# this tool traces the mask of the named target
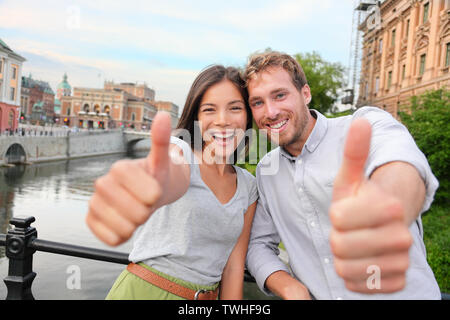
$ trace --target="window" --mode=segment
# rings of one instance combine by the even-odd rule
[[[12,79],[15,80],[16,78],[16,71],[17,73],[16,67],[12,67]]]
[[[392,82],[392,71],[389,71],[388,74],[387,85],[387,89],[390,89]]]
[[[406,29],[405,36],[408,37],[409,35],[410,23],[410,19],[407,20]]]
[[[424,5],[423,19],[423,23],[426,23],[428,21],[429,11],[429,2],[425,4]]]
[[[445,65],[446,67],[450,66],[450,43],[447,43],[446,48],[446,56]]]
[[[9,113],[8,122],[9,127],[12,128],[14,123],[14,111],[11,110]]]
[[[69,106],[67,109],[67,115],[70,116],[71,109]]]
[[[423,56],[422,54],[420,58],[420,62],[419,75],[421,76],[423,75],[425,71],[426,55],[427,54],[423,54]]]
[[[379,77],[377,77],[375,83],[375,93],[378,93],[379,89],[380,80]]]
[[[391,47],[394,47],[395,45],[396,33],[396,29],[393,29],[391,39]]]
[[[15,89],[16,88],[12,87],[10,93],[11,93],[10,98],[11,101],[14,101],[15,99]]]
[[[1,58],[0,61],[0,73],[2,73],[3,60]]]
[[[406,75],[406,67],[405,63],[402,67],[402,80],[404,80]]]
[[[383,45],[383,41],[384,40],[380,39],[379,44],[379,53],[382,53]]]

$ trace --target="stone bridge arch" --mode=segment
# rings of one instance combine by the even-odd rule
[[[134,155],[134,148],[135,146],[138,142],[143,140],[147,138],[145,137],[138,137],[140,138],[131,139],[126,142],[126,155],[130,157]]]
[[[26,160],[26,155],[25,148],[19,143],[12,143],[6,150],[4,157],[4,162],[7,164],[14,164],[25,163],[27,159]]]

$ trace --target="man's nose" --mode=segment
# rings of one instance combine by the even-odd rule
[[[275,103],[274,103],[270,101],[266,103],[265,108],[265,117],[269,119],[273,119],[273,120],[277,119],[280,112]]]

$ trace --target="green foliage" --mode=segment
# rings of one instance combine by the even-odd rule
[[[417,97],[412,97],[410,105],[402,107],[403,112],[399,112],[400,119],[407,127],[414,138],[418,146],[426,156],[428,160],[433,172],[439,181],[440,186],[434,200],[437,203],[449,205],[450,193],[450,94],[450,90],[438,89],[440,90],[431,91]]]
[[[450,293],[450,218],[448,206],[443,206],[433,205],[431,209],[422,218],[424,229],[424,241],[427,251],[427,259],[429,264],[433,271],[440,288],[441,292]]]
[[[302,54],[300,53],[295,55],[296,60],[299,62],[303,69],[307,78],[308,83],[311,89],[312,96],[312,100],[309,106],[311,109],[315,109],[322,113],[325,113],[330,110],[338,98],[338,90],[344,86],[344,76],[345,68],[339,63],[331,63],[326,61],[316,52]]]
[[[335,118],[343,116],[351,115],[355,112],[354,111],[353,109],[349,109],[347,110],[338,112],[334,112],[326,115],[327,118]]]

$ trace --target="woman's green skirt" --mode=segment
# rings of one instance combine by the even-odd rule
[[[151,284],[125,269],[116,280],[108,294],[105,300],[185,300],[185,299]],[[219,283],[212,286],[202,286],[173,277],[161,272],[142,263],[139,263],[140,266],[144,267],[161,276],[171,281],[193,290],[197,291],[201,289],[206,290],[214,290],[218,287]]]

